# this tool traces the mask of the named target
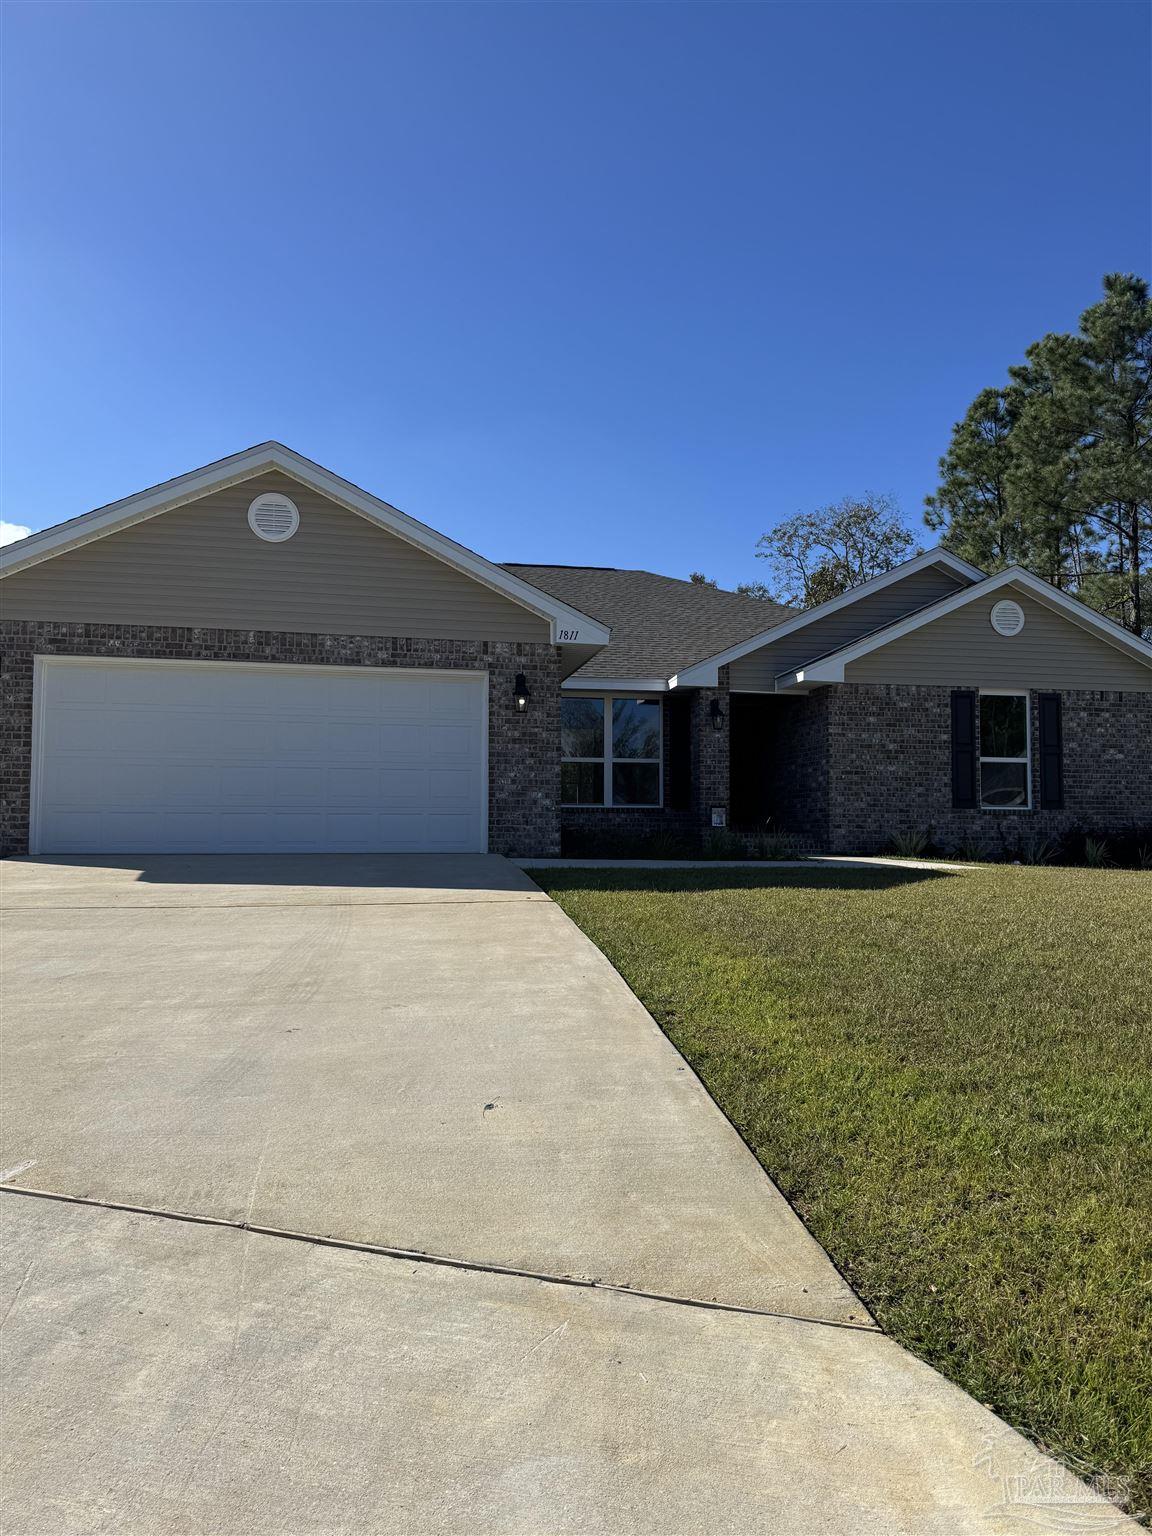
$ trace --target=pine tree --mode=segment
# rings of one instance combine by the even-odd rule
[[[1152,583],[1152,305],[1147,282],[1133,275],[1113,274],[1104,279],[1104,298],[1083,313],[1077,335],[1050,334],[1027,349],[1025,363],[1011,367],[1006,388],[983,390],[954,430],[936,494],[927,499],[926,523],[943,534],[947,547],[989,570],[1018,562],[1071,591],[1141,634],[1152,621],[1146,590]]]

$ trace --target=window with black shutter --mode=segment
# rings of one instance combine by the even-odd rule
[[[686,810],[691,808],[691,741],[692,695],[681,692],[672,692],[664,698],[664,803],[667,809]]]
[[[952,691],[951,701],[952,804],[954,808],[976,808],[978,802],[977,777],[976,694],[969,690]]]
[[[1038,745],[1040,806],[1045,809],[1058,809],[1063,807],[1062,699],[1059,693],[1041,693],[1038,697]]]

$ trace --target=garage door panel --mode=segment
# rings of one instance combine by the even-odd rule
[[[86,670],[99,671],[104,679],[103,699],[107,706],[163,710],[168,702],[169,680],[158,669],[128,665],[112,669],[75,669],[78,673]],[[191,704],[196,702],[195,695],[211,684],[205,673],[188,670],[181,680],[181,696]],[[202,700],[207,707],[211,705],[211,698]]]
[[[321,851],[328,846],[326,840],[326,812],[287,809],[274,812],[271,817],[273,849],[284,851]]]
[[[445,770],[435,769],[429,771],[427,791],[430,808],[435,811],[464,812],[475,809],[476,789],[473,776],[466,770]]]
[[[384,745],[384,731],[376,721],[339,718],[330,722],[329,740],[331,752],[342,759],[375,763],[380,762]]]
[[[104,851],[101,839],[101,817],[99,813],[53,809],[44,813],[41,819],[41,839],[45,851],[64,850],[81,852]]]
[[[103,708],[81,707],[77,706],[67,708],[46,718],[43,730],[43,744],[48,753],[84,755],[93,751],[98,753],[106,751],[110,736],[109,720]]]
[[[323,767],[290,767],[282,766],[274,769],[269,777],[270,801],[274,807],[297,807],[303,805],[321,807],[326,804],[327,775]]]
[[[484,847],[483,725],[485,681],[380,670],[342,675],[331,670],[226,664],[191,667],[176,663],[53,664],[38,673],[37,846],[42,852],[323,851],[478,851]]]
[[[329,739],[328,719],[274,719],[270,721],[272,743],[276,753],[281,759],[305,758],[326,759],[332,749]]]
[[[172,801],[172,778],[181,772],[179,765],[145,762],[105,762],[91,768],[91,787],[84,775],[72,775],[72,782],[65,786],[64,793],[74,801],[90,800],[95,789],[97,802],[105,812],[121,813],[150,810],[162,810]]]
[[[337,808],[367,807],[373,809],[381,803],[383,788],[383,775],[377,767],[347,767],[328,770],[327,791],[326,797],[330,806]]]
[[[438,691],[437,697],[440,706],[436,712],[441,716],[448,714],[464,722],[475,722],[479,720],[482,705],[479,690],[466,683],[456,682],[446,682]]]
[[[161,758],[195,752],[203,743],[204,719],[200,714],[193,712],[186,713],[169,708],[125,708],[109,707],[102,724],[98,751],[113,758],[130,761],[146,758]]]
[[[378,813],[371,811],[346,813],[331,813],[327,821],[327,835],[330,848],[334,851],[353,851],[376,844],[379,840]]]
[[[473,737],[473,728],[463,725],[428,725],[426,736],[426,749],[437,761],[454,761],[462,764],[469,761]]]
[[[381,802],[389,806],[410,811],[422,811],[426,808],[424,802],[427,791],[427,771],[419,768],[405,769],[385,768],[381,773]]]
[[[222,811],[218,817],[218,848],[224,852],[247,852],[254,846],[263,851],[273,851],[274,819],[272,813],[264,809],[246,810],[242,812]]]
[[[268,773],[265,767],[225,762],[220,765],[218,773],[220,804],[223,811],[240,807],[260,807],[268,802]]]
[[[106,670],[97,668],[66,666],[57,666],[45,670],[41,684],[59,702],[76,705],[81,708],[94,708],[104,704],[108,679]]]
[[[425,835],[429,849],[433,851],[452,851],[459,845],[459,841],[470,821],[466,815],[429,815],[425,820]]]
[[[427,760],[428,746],[426,728],[423,724],[389,723],[381,728],[382,757],[387,763],[399,765],[406,763],[423,763]]]

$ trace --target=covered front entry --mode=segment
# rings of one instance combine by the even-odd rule
[[[733,825],[742,830],[785,834],[814,849],[823,848],[826,838],[826,776],[823,770],[826,739],[821,695],[791,697],[777,694],[733,693],[731,697],[730,780]]]
[[[487,675],[462,671],[37,657],[34,691],[34,733],[30,846],[33,853],[200,852],[482,852],[486,846]]]

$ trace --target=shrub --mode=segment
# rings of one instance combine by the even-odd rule
[[[785,833],[765,831],[752,837],[748,846],[749,856],[753,859],[771,861],[792,860],[803,856],[797,839],[793,836]]]
[[[744,859],[748,857],[747,847],[744,839],[730,828],[710,829],[703,838],[702,858],[713,860],[731,860]]]
[[[1089,836],[1084,839],[1084,854],[1085,862],[1089,867],[1100,868],[1110,866],[1115,862],[1110,852],[1108,844],[1104,839],[1100,839]]]
[[[1049,836],[1033,835],[1021,840],[1019,846],[1019,857],[1021,863],[1029,865],[1047,865],[1056,862],[1061,852],[1061,845],[1057,839]]]
[[[962,862],[979,863],[988,861],[988,854],[984,845],[977,840],[968,838],[957,843],[954,847],[952,856]]]
[[[933,849],[931,827],[918,830],[903,830],[892,835],[889,842],[890,851],[898,857],[913,858],[923,857]]]

